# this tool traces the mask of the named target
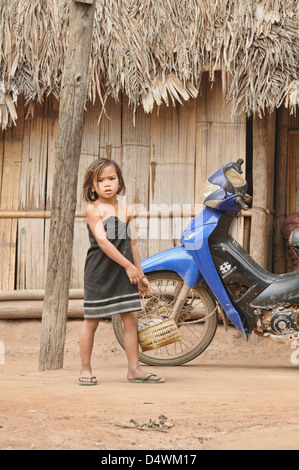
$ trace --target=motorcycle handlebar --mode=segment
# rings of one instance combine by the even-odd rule
[[[239,209],[247,211],[249,208],[249,207],[246,203],[241,196],[237,196],[234,201],[234,202],[239,208]]]

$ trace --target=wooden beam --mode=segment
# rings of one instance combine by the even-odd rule
[[[254,260],[264,268],[270,271],[272,270],[272,252],[273,234],[274,192],[275,132],[276,114],[272,113],[271,115],[267,114],[261,119],[257,117],[253,120],[253,197],[251,228],[250,253]]]
[[[288,109],[282,106],[277,111],[277,130],[276,143],[275,176],[275,190],[274,194],[275,202],[274,233],[273,268],[273,272],[279,274],[287,272],[286,251],[286,246],[281,231],[282,226],[287,214],[286,213],[288,189],[287,182],[287,174],[288,142],[288,130],[289,116]]]
[[[52,192],[53,196],[52,200],[48,258],[40,344],[39,371],[63,368],[64,351],[71,271],[74,233],[74,221],[77,199],[77,184],[82,141],[84,110],[88,84],[88,76],[95,8],[95,1],[90,7],[82,3],[72,2],[70,9],[68,42],[62,77],[55,163],[55,174]]]
[[[199,212],[199,209],[197,212],[193,209],[190,211],[172,211],[168,212],[154,211],[135,211],[133,214],[134,218],[167,218],[190,217],[194,218]],[[51,217],[51,211],[0,211],[0,219],[12,218],[23,219],[31,218],[44,219]],[[240,211],[240,217],[251,217],[252,210],[250,209],[247,211]],[[75,213],[75,218],[85,218],[87,212],[79,211]]]
[[[37,300],[35,299],[31,300],[18,300],[0,301],[0,320],[13,319],[40,319],[42,316],[43,304],[43,300]],[[83,299],[70,299],[68,303],[67,316],[69,318],[82,318],[84,314]]]
[[[44,289],[19,289],[21,290],[0,291],[0,307],[2,301],[26,300],[43,300],[45,293]],[[69,299],[83,299],[84,295],[83,289],[70,289],[69,294]]]

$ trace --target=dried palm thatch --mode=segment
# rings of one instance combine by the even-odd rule
[[[142,104],[146,112],[151,112],[155,104],[181,102],[197,95],[203,70],[209,70],[211,83],[218,68],[222,70],[223,93],[232,106],[232,112],[263,113],[267,108],[271,111],[285,102],[292,112],[299,103],[299,75],[298,70],[299,34],[299,9],[297,0],[165,0],[97,0],[96,16],[90,65],[89,99],[95,101],[97,94],[103,101],[108,94],[117,100],[121,92],[126,93],[133,108]],[[17,118],[14,104],[19,94],[24,94],[26,104],[42,100],[44,96],[53,93],[58,97],[67,42],[69,6],[72,0],[0,0],[0,121],[4,127]]]

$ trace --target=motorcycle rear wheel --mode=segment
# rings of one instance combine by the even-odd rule
[[[181,365],[194,359],[202,353],[208,346],[211,342],[215,334],[218,323],[218,317],[216,304],[215,300],[209,292],[202,286],[198,285],[190,290],[187,301],[183,307],[176,322],[180,332],[181,341],[177,342],[148,351],[142,351],[140,347],[139,358],[141,362],[148,365],[173,366]],[[181,277],[173,272],[164,271],[146,275],[152,288],[142,299],[143,311],[138,314],[138,324],[145,322],[145,316],[144,311],[146,308],[147,318],[153,314],[157,317],[165,318],[171,314],[173,306],[178,294],[184,283]],[[120,315],[113,315],[112,320],[114,333],[119,344],[123,347],[123,327]]]

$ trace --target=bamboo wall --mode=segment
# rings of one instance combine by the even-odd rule
[[[78,187],[78,197],[71,284],[72,289],[83,288],[83,270],[88,241],[81,190],[85,169],[97,156],[105,156],[116,160],[122,167],[127,188],[126,198],[137,211],[163,211],[172,208],[175,213],[173,218],[140,217],[136,219],[139,250],[143,258],[177,244],[182,230],[190,220],[189,210],[194,210],[199,201],[202,185],[211,174],[224,164],[241,157],[245,159],[246,145],[246,118],[242,115],[233,121],[228,106],[223,104],[221,82],[218,78],[212,89],[204,73],[200,95],[197,99],[176,107],[162,107],[148,116],[141,108],[137,110],[134,127],[132,113],[125,98],[118,104],[111,100],[107,102],[106,113],[98,125],[101,103],[88,104],[85,117]],[[58,122],[58,102],[51,96],[41,105],[36,105],[33,119],[25,116],[23,102],[18,103],[18,126],[0,132],[0,253],[1,257],[0,278],[0,290],[43,289],[46,269],[49,223],[55,156],[55,139]],[[240,220],[236,229],[237,237],[242,241],[244,221]],[[183,217],[177,217],[177,210],[184,210]]]

